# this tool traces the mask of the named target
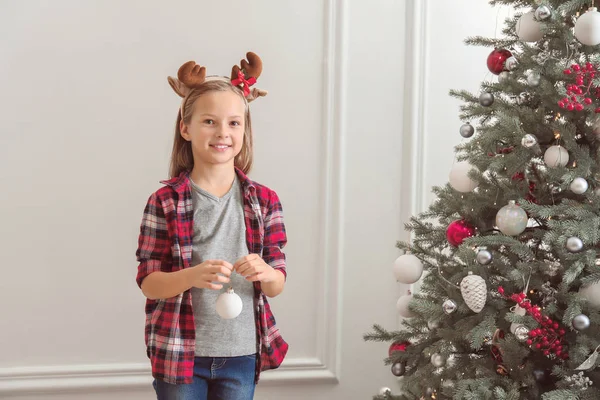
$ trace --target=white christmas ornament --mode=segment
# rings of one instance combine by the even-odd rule
[[[469,171],[473,168],[467,161],[461,161],[455,163],[452,168],[449,175],[449,182],[452,187],[456,190],[463,193],[471,192],[473,190],[477,187],[477,182],[473,181],[468,175]]]
[[[562,167],[566,166],[569,161],[569,155],[567,150],[563,147],[559,145],[550,146],[546,151],[544,155],[544,161],[547,166],[552,168],[557,167]]]
[[[508,205],[501,208],[496,215],[496,224],[502,233],[509,236],[515,236],[520,234],[527,228],[528,217],[526,212],[522,208],[518,206],[514,200],[510,200]]]
[[[481,276],[475,275],[470,271],[467,276],[462,280],[460,285],[462,297],[469,308],[476,313],[481,312],[486,303],[487,291],[487,286],[485,281]]]
[[[396,259],[393,270],[397,281],[406,284],[412,284],[416,282],[421,278],[423,271],[423,266],[420,260],[415,256],[411,254],[404,254]]]
[[[517,22],[516,27],[516,33],[520,39],[526,42],[536,42],[542,39],[543,35],[540,22],[536,21],[534,18],[534,13],[535,12],[531,11],[522,15]]]
[[[600,281],[592,284],[584,286],[578,291],[580,295],[587,300],[588,304],[597,309],[600,309]]]
[[[576,194],[581,194],[585,193],[588,189],[589,186],[587,181],[583,178],[581,177],[577,177],[571,182],[570,187],[571,191]]]
[[[578,18],[575,24],[574,31],[574,35],[583,45],[594,46],[600,44],[600,13],[598,12],[596,7],[590,7],[588,11]]]
[[[405,318],[410,318],[414,316],[414,314],[410,311],[408,306],[410,302],[412,299],[412,295],[409,290],[408,294],[402,296],[398,299],[397,304],[397,308],[399,315]]]
[[[239,295],[234,292],[233,288],[230,287],[228,290],[220,295],[219,296],[216,301],[216,310],[219,315],[224,319],[232,319],[237,317],[241,313],[242,309],[242,301]]]

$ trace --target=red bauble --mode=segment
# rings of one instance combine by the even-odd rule
[[[487,66],[490,71],[494,74],[498,75],[505,70],[505,62],[508,58],[512,56],[511,52],[505,49],[494,49],[489,55],[487,59]]]
[[[460,245],[465,239],[474,235],[475,233],[475,228],[464,220],[458,220],[449,224],[446,232],[446,236],[448,241],[452,246],[456,247]]]
[[[404,352],[410,343],[408,342],[404,342],[400,343],[394,343],[390,346],[389,351],[389,356],[391,357],[394,352]]]

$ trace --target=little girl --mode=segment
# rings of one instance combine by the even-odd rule
[[[137,282],[146,298],[145,340],[158,400],[190,400],[211,399],[241,400],[252,399],[261,371],[279,368],[289,347],[280,335],[266,297],[274,297],[282,292],[287,276],[284,249],[287,240],[279,198],[274,191],[249,179],[246,175],[251,168],[253,157],[253,137],[248,103],[267,93],[252,86],[262,71],[262,60],[250,51],[239,67],[233,66],[231,78],[206,75],[206,69],[190,61],[180,67],[177,78],[168,77],[169,84],[183,99],[178,114],[170,168],[170,180],[160,182],[165,185],[150,196],[144,211],[136,255],[138,262]],[[215,306],[218,296],[231,288],[242,300],[242,311],[236,318],[224,319],[217,314]]]

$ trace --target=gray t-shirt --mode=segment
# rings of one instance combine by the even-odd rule
[[[255,354],[257,350],[256,328],[254,310],[254,290],[252,282],[248,282],[234,271],[231,276],[231,283],[223,285],[223,289],[219,290],[192,288],[191,291],[196,333],[196,348],[195,355],[199,357],[231,357]],[[242,188],[236,174],[232,187],[223,197],[219,198],[202,189],[191,181],[194,212],[194,230],[192,256],[192,266],[211,259],[224,260],[233,264],[241,257],[249,254],[246,241],[246,230],[244,216]],[[219,295],[225,292],[231,286],[242,299],[243,307],[240,315],[233,319],[223,319],[216,313],[216,301]]]

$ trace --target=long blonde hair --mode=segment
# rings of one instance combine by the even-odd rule
[[[231,91],[237,94],[243,99],[246,106],[244,119],[245,127],[243,141],[241,150],[234,160],[234,165],[246,174],[251,170],[253,159],[253,140],[251,124],[251,118],[248,103],[241,89],[232,85],[229,81],[221,80],[210,80],[205,82],[199,87],[194,89],[186,99],[184,104],[182,104],[183,112],[178,111],[174,140],[170,163],[170,169],[169,174],[171,178],[179,176],[183,171],[192,171],[194,164],[191,143],[183,138],[180,130],[181,114],[183,114],[183,121],[186,125],[190,123],[194,110],[194,103],[199,97],[206,93],[214,91]]]

